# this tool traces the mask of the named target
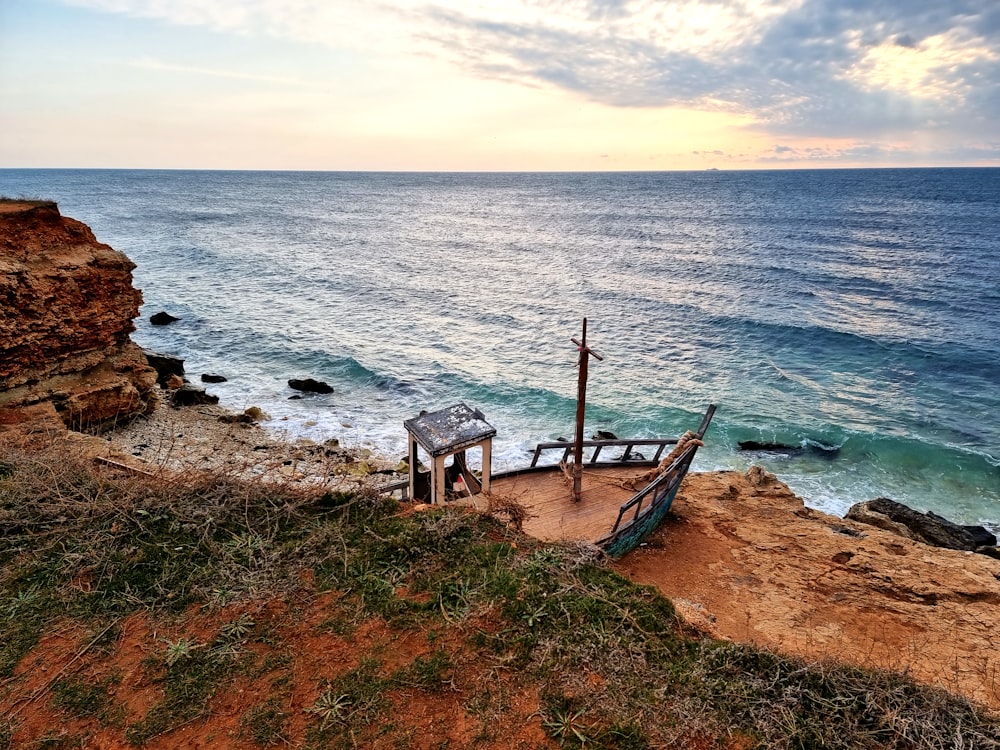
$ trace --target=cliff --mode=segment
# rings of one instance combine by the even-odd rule
[[[0,201],[0,425],[56,416],[63,425],[75,428],[98,426],[151,410],[156,405],[156,373],[129,337],[143,297],[132,285],[133,264],[125,255],[100,242],[84,223],[61,216],[55,203],[36,201]]]
[[[653,585],[671,598],[688,621],[713,636],[764,646],[812,660],[828,660],[904,672],[923,682],[967,696],[995,710],[1000,708],[1000,648],[995,636],[996,608],[1000,601],[1000,561],[982,554],[932,547],[879,528],[805,508],[802,500],[772,475],[754,466],[750,471],[689,474],[667,520],[649,539],[647,544],[616,563],[616,568],[638,583]]]

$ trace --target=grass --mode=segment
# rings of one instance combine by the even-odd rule
[[[56,207],[57,204],[54,201],[33,196],[27,197],[18,197],[0,196],[0,204],[26,204],[35,207]]]
[[[143,745],[152,738],[166,733],[205,714],[209,709],[209,702],[217,689],[227,681],[234,671],[240,656],[241,642],[222,632],[212,643],[202,643],[186,638],[166,642],[161,654],[150,658],[147,665],[163,692],[163,698],[153,705],[142,719],[129,725],[125,732],[126,739],[136,745]]]
[[[352,662],[307,687],[315,697],[294,712],[306,721],[303,747],[363,747],[388,734],[403,744],[415,729],[406,726],[406,708],[416,696],[481,722],[477,741],[503,741],[518,693],[537,693],[536,725],[559,747],[639,748],[689,745],[773,748],[837,748],[1000,747],[1000,720],[964,699],[921,685],[900,674],[801,661],[750,646],[686,637],[669,600],[608,570],[592,546],[543,546],[488,518],[447,509],[412,515],[388,498],[328,494],[217,476],[160,481],[101,473],[87,463],[7,447],[0,480],[0,675],[14,680],[15,669],[44,633],[70,620],[93,634],[138,611],[178,634],[157,640],[143,671],[160,696],[139,718],[111,714],[119,685],[113,677],[86,681],[70,671],[51,685],[52,706],[68,715],[122,728],[125,738],[138,747],[212,716],[214,697],[238,683],[256,685],[252,706],[239,719],[238,736],[261,747],[290,743],[295,657],[283,643],[283,627],[260,624],[250,610],[264,602],[334,595],[313,631],[350,644]],[[415,655],[389,660],[385,640],[424,633]],[[182,631],[192,612],[217,613],[211,634]],[[93,647],[91,669],[115,652],[113,642]],[[0,749],[12,745],[16,716],[0,726]],[[365,643],[363,632],[375,622],[386,635],[377,643]],[[226,616],[221,607],[243,603],[241,614]],[[55,734],[44,742],[71,742]]]
[[[52,687],[52,702],[55,707],[74,717],[81,718],[96,718],[102,726],[119,726],[122,722],[122,713],[120,707],[115,706],[112,696],[112,690],[119,684],[120,678],[116,673],[97,681],[85,680],[76,676],[66,677],[55,682]]]
[[[366,733],[371,726],[379,724],[385,717],[391,703],[388,692],[392,686],[392,680],[382,676],[379,663],[372,659],[365,659],[358,667],[334,679],[325,681],[318,698],[306,711],[315,716],[317,720],[306,733],[305,748],[349,747],[356,746],[358,737]]]
[[[261,747],[268,747],[288,743],[285,727],[288,715],[281,707],[281,703],[273,697],[262,703],[256,705],[243,714],[240,720],[238,734],[241,739],[248,740]]]

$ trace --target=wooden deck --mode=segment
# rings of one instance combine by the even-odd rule
[[[594,542],[610,532],[618,517],[620,506],[635,494],[635,490],[622,487],[620,481],[633,478],[649,470],[649,465],[639,465],[585,468],[580,503],[572,502],[572,488],[559,470],[527,472],[514,475],[494,477],[490,493],[511,498],[528,509],[532,516],[525,521],[523,529],[527,534],[544,541],[579,540]]]

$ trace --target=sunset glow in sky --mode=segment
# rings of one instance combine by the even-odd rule
[[[359,170],[615,170],[874,166],[1000,165],[1000,3],[995,0],[660,0],[18,0],[0,4],[0,167],[124,167]]]

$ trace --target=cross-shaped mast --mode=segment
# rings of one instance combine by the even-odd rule
[[[587,346],[587,319],[583,318],[582,339],[571,338],[572,342],[577,345],[579,353],[578,394],[577,402],[573,473],[573,494],[571,499],[575,502],[579,502],[581,498],[583,467],[582,461],[586,395],[589,356],[593,356],[600,361],[604,360],[598,353]]]

